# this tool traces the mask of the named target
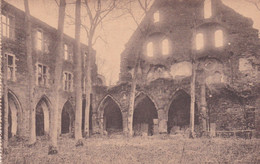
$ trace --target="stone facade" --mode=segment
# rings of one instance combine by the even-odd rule
[[[94,87],[95,94],[93,100],[93,131],[98,132],[113,132],[113,128],[127,132],[129,98],[134,67],[138,64],[135,109],[133,116],[133,120],[135,134],[151,135],[161,133],[172,133],[189,130],[191,81],[193,74],[195,78],[195,131],[199,134],[204,131],[217,135],[225,131],[242,132],[246,130],[259,133],[259,102],[260,94],[259,75],[260,47],[257,29],[252,28],[253,21],[244,17],[225,5],[219,0],[206,1],[202,0],[161,0],[154,2],[147,14],[126,45],[121,57],[120,80],[117,85],[109,88],[99,87]],[[121,112],[122,122],[112,123],[106,120],[115,119],[110,115],[105,115],[110,111]],[[206,9],[211,12],[206,16]],[[194,67],[195,73],[191,73]]]
[[[26,56],[25,33],[25,13],[9,4],[3,1],[2,2],[2,23],[4,28],[2,35],[2,55],[8,57],[8,78],[7,82],[8,88],[9,112],[9,136],[29,137],[29,130],[28,83],[28,72]],[[32,16],[32,24],[33,48],[32,52],[35,74],[36,87],[34,93],[36,113],[36,132],[37,136],[48,134],[50,127],[50,110],[52,110],[53,93],[51,89],[53,84],[55,64],[56,57],[53,53],[56,43],[57,28],[56,29],[37,19]],[[59,134],[64,133],[73,132],[74,127],[75,95],[75,86],[73,85],[75,64],[74,49],[75,40],[67,35],[64,35],[64,42],[67,46],[64,50],[63,68],[62,70],[63,74],[61,83],[63,83],[60,93],[58,124],[59,122],[58,128]],[[97,78],[97,67],[95,64],[95,56],[93,56],[92,77],[93,84],[101,82]],[[82,71],[85,72],[86,55],[87,45],[81,44],[83,63]]]

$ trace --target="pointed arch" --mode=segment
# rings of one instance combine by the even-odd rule
[[[157,128],[154,124],[154,122],[157,122],[158,117],[158,113],[157,111],[158,107],[157,107],[155,102],[147,94],[142,91],[138,93],[135,98],[135,105],[133,114],[132,118],[133,116],[133,126],[134,134],[137,135],[152,135],[155,133],[155,129]]]
[[[102,105],[105,103],[106,99],[111,98],[119,107],[122,112],[121,103],[120,105],[119,101],[118,101],[111,95],[109,94],[105,96],[100,102],[98,107],[98,111],[102,111]]]
[[[108,132],[110,134],[116,132],[122,132],[123,130],[123,122],[122,113],[120,105],[111,95],[108,95],[104,97],[104,98],[101,102],[98,109],[100,115],[101,121],[101,125],[103,130]]]
[[[137,93],[135,97],[135,101],[135,105],[139,102],[137,101],[136,100],[137,100],[141,98],[145,98],[146,95],[150,100],[151,100],[154,105],[157,111],[159,109],[157,104],[155,100],[151,97],[152,96],[143,91],[141,91]]]
[[[183,89],[178,89],[172,96],[168,104],[167,109],[168,122],[167,123],[167,129],[168,133],[170,133],[177,130],[185,130],[189,127],[190,123],[190,104],[191,98],[189,94]],[[198,108],[196,103],[195,108],[195,124],[198,124]]]
[[[9,138],[14,136],[17,135],[19,126],[22,120],[20,119],[22,119],[21,114],[22,116],[22,110],[20,102],[18,98],[15,93],[8,89],[8,105],[9,110],[8,115],[8,134]]]
[[[71,100],[67,100],[64,104],[62,109],[61,116],[61,132],[62,134],[69,133],[73,133],[74,131],[75,114],[73,106],[71,102],[69,101]]]
[[[51,114],[50,116],[51,107],[51,103],[49,99],[46,95],[43,95],[39,100],[36,106],[36,134],[37,136],[41,136],[44,135],[49,134],[50,124],[50,120]]]
[[[47,105],[49,110],[51,110],[51,107],[52,105],[50,100],[45,94],[41,96],[37,104],[38,105],[40,104],[38,103],[43,103],[43,102],[47,104],[45,105]]]
[[[21,106],[21,104],[18,98],[14,92],[12,90],[8,89],[8,94],[10,94],[10,95],[13,99],[18,110],[19,109],[22,113],[23,110]]]

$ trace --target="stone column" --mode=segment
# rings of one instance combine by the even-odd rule
[[[159,122],[158,126],[159,126],[158,130],[160,134],[167,133],[167,116],[165,110],[162,108],[161,107],[158,111],[158,122],[159,120],[158,124]]]
[[[99,122],[99,128],[100,134],[104,134],[104,121],[103,114],[101,114],[99,118],[100,119]]]
[[[61,127],[62,121],[61,123],[62,119],[62,111],[63,107],[60,103],[59,108],[57,112],[57,120],[58,118],[57,125],[57,129],[58,135],[61,135]],[[51,117],[52,117],[50,114],[50,120],[49,125],[51,125]],[[51,131],[51,128],[50,129]]]
[[[93,113],[92,114],[92,133],[95,134],[99,132],[99,128],[98,123],[97,113],[95,112]]]
[[[122,113],[122,121],[123,131],[126,136],[128,133],[128,114],[127,110],[124,110]]]

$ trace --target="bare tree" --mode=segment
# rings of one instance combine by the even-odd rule
[[[146,37],[147,33],[149,30],[149,24],[140,26],[140,20],[141,20],[143,16],[145,16],[150,8],[153,1],[154,0],[138,0],[139,7],[143,12],[143,13],[139,19],[134,13],[134,11],[132,7],[134,2],[133,0],[129,0],[122,9],[128,14],[129,14],[137,26],[137,30],[141,30],[139,31],[141,34],[143,39]],[[129,101],[128,120],[128,128],[129,136],[133,136],[134,135],[133,130],[133,118],[135,101],[135,97],[137,80],[137,72],[140,66],[140,61],[141,55],[140,57],[141,52],[139,51],[137,51],[135,63],[133,67],[132,73],[132,80],[130,94]]]
[[[85,6],[87,13],[87,18],[89,22],[89,27],[84,26],[85,31],[86,29],[88,43],[87,41],[88,48],[87,51],[86,75],[86,96],[85,117],[85,127],[84,132],[87,138],[90,134],[89,127],[89,122],[90,106],[91,102],[90,101],[90,97],[92,90],[92,85],[91,74],[92,66],[94,63],[92,61],[92,57],[94,54],[93,46],[100,37],[100,36],[95,37],[96,31],[98,26],[100,26],[106,17],[115,9],[116,5],[116,0],[111,0],[105,1],[99,0],[90,2],[90,0],[85,0]]]
[[[154,1],[155,0],[128,0],[120,6],[118,8],[124,11],[123,12],[123,13],[129,15],[137,26],[137,28],[140,24],[140,21],[141,23],[143,17],[146,16],[146,15]],[[140,13],[138,12],[135,11],[140,11]],[[137,13],[139,14],[136,14]]]
[[[48,154],[56,154],[58,153],[57,146],[57,123],[58,119],[57,118],[57,114],[59,110],[59,91],[61,87],[62,66],[63,38],[64,24],[65,13],[66,1],[64,0],[60,0],[59,9],[58,27],[57,36],[57,45],[54,51],[55,51],[56,57],[55,73],[54,78],[53,93],[55,98],[54,101],[54,107],[51,111],[51,132],[50,130],[51,141]]]
[[[75,35],[76,45],[75,52],[76,62],[75,77],[76,95],[76,106],[75,125],[75,138],[77,142],[76,146],[83,145],[82,138],[82,95],[82,87],[81,89],[82,83],[82,59],[80,42],[80,38],[81,16],[81,0],[77,0],[76,2],[75,23]]]
[[[34,99],[35,81],[34,74],[34,70],[32,56],[32,38],[31,31],[32,33],[31,26],[31,18],[30,13],[28,0],[24,0],[25,13],[26,31],[26,47],[27,61],[28,77],[29,83],[28,87],[29,93],[29,103],[28,105],[30,113],[29,118],[29,122],[30,136],[29,145],[32,145],[36,143],[36,136],[35,117]]]

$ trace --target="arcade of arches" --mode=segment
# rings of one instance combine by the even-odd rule
[[[135,106],[133,118],[133,126],[134,134],[137,135],[152,135],[158,131],[158,116],[157,111],[155,105],[150,98],[146,95],[142,93],[140,95],[136,97],[135,104]]]
[[[50,104],[47,98],[46,97],[42,97],[39,101],[36,106],[36,136],[42,136],[48,134],[49,134],[50,118]]]
[[[10,138],[17,135],[19,130],[19,122],[21,122],[22,121],[18,119],[21,119],[21,107],[19,102],[17,98],[13,93],[9,91],[8,94],[8,138]],[[4,127],[4,120],[1,121],[3,122],[2,126],[2,130]],[[4,116],[4,110],[2,110],[2,116]],[[2,101],[2,105],[4,106],[5,101]],[[2,136],[4,136],[4,131],[1,132],[3,132]],[[3,117],[1,118],[3,119]]]
[[[185,130],[189,127],[190,123],[190,96],[185,92],[181,90],[181,91],[176,92],[172,101],[171,102],[168,112],[167,132],[170,133],[174,133],[177,131],[181,130]],[[195,107],[195,124],[198,124],[198,109],[196,104]]]
[[[109,96],[108,96],[102,101],[100,110],[101,112],[101,118],[103,118],[101,123],[104,131],[105,131],[109,134],[120,132],[124,131],[123,130],[122,115],[119,105],[114,101],[114,99]]]
[[[61,134],[70,133],[74,132],[74,126],[75,116],[72,104],[71,105],[70,101],[67,101],[64,105],[62,109],[61,120]]]

